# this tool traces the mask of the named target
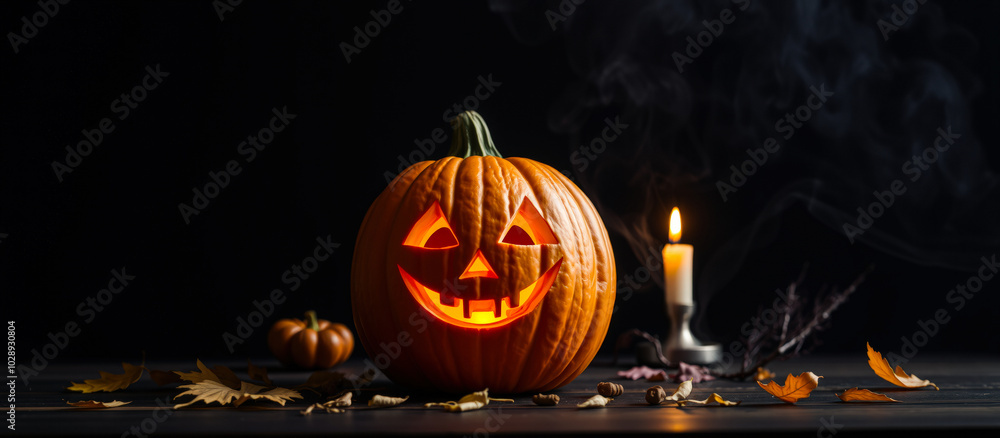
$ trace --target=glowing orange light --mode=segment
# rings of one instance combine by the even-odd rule
[[[401,266],[397,266],[406,287],[417,302],[425,309],[439,319],[450,324],[462,327],[480,329],[491,328],[506,325],[532,312],[542,301],[556,279],[563,259],[560,259],[536,280],[519,291],[514,296],[492,299],[465,299],[457,297],[445,297],[440,293],[420,283]]]
[[[481,250],[478,249],[472,260],[465,270],[460,276],[459,279],[476,278],[480,277],[497,279],[498,277],[483,255]]]
[[[451,229],[438,202],[434,201],[433,203],[417,221],[411,229],[404,241],[402,245],[407,246],[430,249],[445,249],[457,247],[459,243],[454,233]]]
[[[679,210],[677,207],[674,207],[671,212],[669,223],[669,239],[671,243],[676,243],[680,241],[681,235],[681,220]]]
[[[511,221],[506,227],[499,240],[500,243],[520,245],[555,244],[559,242],[551,229],[529,198],[525,197]]]

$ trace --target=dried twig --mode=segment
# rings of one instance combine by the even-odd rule
[[[649,342],[653,345],[657,358],[664,366],[671,367],[672,365],[667,359],[664,354],[664,349],[661,342],[654,336],[648,333],[638,329],[633,329],[619,335],[613,353],[613,357],[612,364],[617,364],[619,351],[628,349],[633,345],[637,338],[641,338]]]
[[[716,377],[741,380],[756,374],[758,368],[763,367],[771,361],[790,358],[802,352],[806,342],[814,332],[821,330],[829,323],[833,312],[844,303],[863,281],[873,267],[866,268],[844,291],[827,293],[823,287],[818,295],[822,300],[818,298],[814,301],[811,318],[807,316],[804,310],[804,302],[797,291],[804,279],[806,266],[798,278],[786,288],[787,298],[785,305],[776,310],[779,314],[772,325],[760,327],[744,340],[745,350],[742,366],[739,371],[731,373],[712,372]]]

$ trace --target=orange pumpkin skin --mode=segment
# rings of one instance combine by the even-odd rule
[[[550,166],[528,159],[473,156],[466,158],[451,157],[417,163],[402,172],[372,204],[359,231],[352,267],[352,306],[359,339],[376,366],[397,383],[459,394],[489,388],[492,393],[518,393],[548,391],[572,381],[589,365],[607,334],[615,297],[616,278],[613,254],[607,232],[592,203],[574,183]],[[532,311],[496,327],[478,328],[460,326],[441,319],[419,303],[402,278],[403,272],[435,291],[451,290],[455,296],[471,300],[498,299],[531,284],[557,265],[557,273],[546,294]],[[535,206],[559,242],[536,245],[509,245],[498,241],[525,198]],[[415,224],[434,202],[438,203],[459,244],[446,249],[426,249],[402,245]],[[496,276],[461,279],[479,250]]]
[[[278,320],[271,328],[268,335],[268,345],[270,350],[281,363],[287,366],[292,365],[309,369],[322,369],[329,368],[344,362],[349,358],[354,346],[354,339],[352,333],[345,325],[315,318],[315,313],[307,312],[305,320],[292,318]],[[315,321],[315,327],[310,327],[311,320]]]

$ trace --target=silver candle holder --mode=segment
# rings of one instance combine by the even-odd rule
[[[690,321],[696,306],[667,302],[667,313],[671,323],[671,330],[666,343],[664,355],[671,365],[675,366],[680,362],[705,365],[717,362],[721,359],[721,345],[717,343],[703,343],[694,336],[690,329]]]

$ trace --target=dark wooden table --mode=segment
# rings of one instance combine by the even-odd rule
[[[424,402],[455,400],[454,396],[412,392],[379,378],[364,390],[358,404],[341,414],[299,415],[308,403],[301,400],[283,407],[270,403],[254,403],[238,409],[195,406],[175,411],[161,406],[172,406],[172,397],[180,392],[174,386],[158,387],[146,376],[126,390],[114,393],[79,394],[66,391],[69,382],[98,377],[98,371],[122,372],[118,362],[52,364],[31,382],[31,389],[17,386],[16,435],[36,436],[45,435],[145,436],[200,435],[214,436],[361,435],[486,436],[515,435],[649,435],[671,433],[764,435],[789,434],[828,437],[864,433],[907,432],[936,433],[961,430],[965,434],[995,435],[1000,429],[1000,357],[921,357],[905,366],[906,371],[935,382],[941,389],[900,390],[877,377],[867,365],[864,352],[850,357],[809,357],[775,363],[771,367],[782,383],[786,374],[812,371],[824,377],[810,397],[792,405],[776,400],[752,382],[715,381],[696,384],[690,398],[704,398],[713,392],[743,403],[736,407],[688,407],[648,406],[643,399],[645,389],[656,384],[671,388],[671,382],[632,381],[616,378],[616,371],[632,364],[613,366],[600,357],[578,380],[555,392],[563,399],[557,407],[539,407],[531,403],[529,394],[513,396],[515,403],[492,403],[479,412],[451,413],[423,406]],[[627,391],[604,409],[580,410],[574,406],[596,392],[596,383],[609,380],[622,384]],[[901,403],[843,403],[833,394],[855,386],[886,393]],[[269,367],[272,379],[279,385],[290,386],[304,382],[309,373],[280,369],[274,361],[261,360],[256,364]],[[412,396],[404,405],[389,409],[366,409],[366,400],[374,393]],[[129,406],[88,412],[66,405],[66,400],[133,401]],[[153,368],[189,371],[195,369],[193,362],[148,363]],[[210,365],[229,364],[241,377],[245,376],[245,362],[205,361]],[[361,361],[352,361],[338,368],[356,372],[362,369]]]

